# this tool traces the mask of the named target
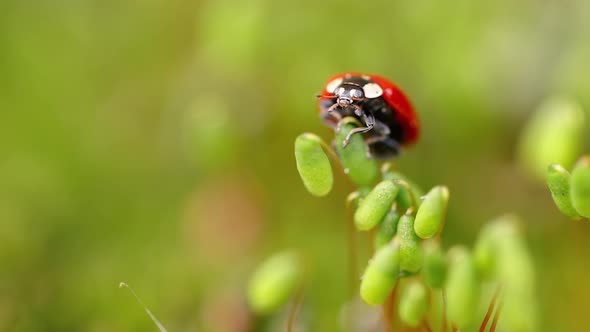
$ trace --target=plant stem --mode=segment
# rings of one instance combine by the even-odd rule
[[[358,259],[357,246],[358,248],[357,242],[357,238],[354,225],[352,222],[348,222],[348,227],[349,257],[349,277],[350,295],[352,299],[355,293],[355,289],[358,282],[358,269],[357,265]]]
[[[408,192],[409,196],[410,195],[412,207],[414,209],[413,212],[417,211],[418,206],[416,201],[415,194],[412,188],[408,182],[402,179],[395,179],[397,180],[393,180],[394,184],[403,186]]]
[[[303,300],[303,287],[301,287],[298,291],[295,298],[291,308],[290,311],[287,323],[286,331],[288,332],[292,332],[295,321],[302,302]]]
[[[390,294],[386,300],[383,305],[383,312],[384,332],[392,332],[393,324],[393,319],[395,300],[396,295],[399,283],[399,279],[396,279],[394,286]]]
[[[330,156],[330,158],[338,164],[340,169],[344,171],[344,167],[340,159],[332,147],[321,139],[320,138],[319,142],[322,147],[323,147],[324,151],[328,153]]]
[[[459,329],[455,326],[457,325],[452,324],[452,332],[460,332]]]
[[[349,270],[349,294],[350,298],[354,298],[355,294],[355,289],[357,284],[358,278],[358,257],[357,248],[358,250],[356,230],[353,219],[353,214],[352,203],[358,198],[359,194],[358,192],[353,192],[347,197],[346,204],[347,209],[348,213],[348,219],[350,220],[347,224],[348,246]]]
[[[442,297],[442,316],[443,314],[442,321],[442,330],[443,332],[447,332],[447,325],[448,325],[447,321],[446,304],[446,293],[444,287],[441,291]]]
[[[496,311],[494,315],[492,324],[490,328],[490,332],[495,332],[496,327],[499,317],[502,307],[502,302],[500,302]]]
[[[148,308],[139,297],[135,292],[127,283],[123,282],[119,283],[119,288],[127,288],[135,298],[140,305],[141,305],[152,320],[161,332],[167,332],[166,328],[165,328],[155,316]]]
[[[432,332],[433,331],[430,325],[426,319],[422,321],[422,325],[424,329],[428,332]]]
[[[479,329],[479,332],[484,332],[488,322],[494,310],[496,302],[501,290],[501,289],[500,285],[498,287],[494,294],[492,298],[485,316]]]

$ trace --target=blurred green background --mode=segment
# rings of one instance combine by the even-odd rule
[[[121,1],[27,1],[5,0],[0,3],[0,331],[152,331],[156,328],[130,295],[116,287],[122,279],[131,285],[170,331],[244,331],[248,320],[243,304],[243,291],[249,274],[260,260],[283,247],[304,250],[311,264],[303,320],[310,331],[338,331],[342,304],[348,300],[345,196],[352,188],[343,176],[336,177],[336,189],[328,198],[316,199],[306,192],[294,167],[293,140],[300,132],[313,131],[330,140],[331,132],[317,119],[315,95],[331,74],[351,70],[379,73],[394,80],[410,95],[420,115],[423,131],[420,142],[396,161],[400,169],[425,188],[444,183],[451,188],[451,202],[443,241],[446,246],[457,243],[471,245],[480,226],[492,217],[512,210],[523,218],[538,274],[538,291],[543,331],[587,331],[590,293],[590,223],[569,221],[558,213],[544,185],[517,166],[515,154],[519,134],[528,117],[548,95],[566,95],[590,110],[590,2],[582,0],[560,1],[339,1],[193,1],[171,0]]]

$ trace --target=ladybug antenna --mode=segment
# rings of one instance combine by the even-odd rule
[[[316,95],[316,98],[321,99],[333,99],[337,97],[336,95],[323,95],[320,94]]]

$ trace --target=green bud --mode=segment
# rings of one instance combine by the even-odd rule
[[[536,331],[537,313],[535,294],[536,290],[533,263],[518,228],[519,221],[515,216],[507,215],[498,218],[483,228],[477,241],[474,253],[474,258],[479,274],[487,278],[495,278],[502,287],[503,303],[502,319],[507,330],[521,332]]]
[[[361,202],[354,215],[354,220],[356,227],[360,230],[369,230],[379,224],[391,209],[391,208],[399,188],[390,181],[383,181],[378,184],[375,187]]]
[[[417,327],[422,321],[428,309],[428,294],[424,285],[420,282],[413,280],[406,287],[400,298],[399,307],[399,313],[401,321],[412,327]]]
[[[250,306],[253,311],[259,314],[268,314],[274,311],[286,303],[295,291],[300,281],[302,273],[302,264],[298,255],[290,251],[286,251],[273,255],[268,259],[255,271],[250,280],[248,290],[248,301]]]
[[[424,265],[422,269],[426,283],[433,288],[442,288],[446,277],[447,269],[447,263],[446,258],[437,242],[433,241],[428,241],[424,243]]]
[[[472,323],[477,312],[479,301],[480,285],[471,255],[466,248],[458,247],[449,251],[450,263],[445,287],[447,298],[447,311],[449,320],[453,323],[460,329],[467,327]]]
[[[580,153],[583,141],[584,113],[578,104],[569,100],[560,98],[552,98],[541,105],[538,111],[534,113],[524,129],[519,144],[519,160],[525,168],[540,179],[544,179],[547,165],[554,163],[563,165],[567,168],[571,167]]]
[[[332,170],[329,159],[322,148],[321,138],[313,134],[305,133],[298,136],[295,141],[295,156],[298,171],[306,189],[312,194],[316,196],[325,196],[331,191],[333,183],[333,177]]]
[[[360,293],[361,297],[367,304],[374,305],[382,304],[391,292],[394,286],[399,273],[399,245],[395,239],[392,243],[380,248],[369,262],[362,279],[360,289]]]
[[[527,250],[524,241],[518,233],[511,236],[506,236],[498,241],[498,280],[502,284],[504,297],[503,299],[504,307],[502,319],[509,331],[527,332],[538,331],[537,326],[537,305],[534,269],[530,255]]]
[[[441,227],[445,217],[449,196],[448,188],[444,186],[437,186],[430,190],[425,197],[417,212],[414,224],[414,230],[418,236],[424,239],[430,238],[437,234]]]
[[[517,226],[518,220],[514,215],[506,215],[500,217],[485,225],[481,230],[474,246],[473,259],[480,278],[488,280],[498,277],[498,270],[497,263],[499,255],[499,244],[506,238],[510,238],[519,232]]]
[[[474,249],[473,255],[474,259],[474,263],[479,276],[484,280],[489,280],[495,277],[496,271],[496,254],[494,244],[494,239],[484,232],[481,232],[475,244]]]
[[[570,193],[572,204],[579,214],[587,218],[590,218],[590,156],[585,156],[576,164],[572,172],[570,183]]]
[[[421,268],[423,261],[423,256],[419,237],[415,234],[413,225],[414,221],[414,217],[410,214],[406,214],[400,218],[398,225],[397,233],[400,239],[400,267],[402,271],[412,272],[417,272]]]
[[[368,185],[374,183],[378,175],[378,171],[377,162],[373,159],[367,157],[368,153],[367,147],[364,141],[362,134],[354,134],[351,139],[348,145],[344,148],[343,143],[350,131],[358,126],[354,124],[357,121],[352,118],[345,118],[343,121],[339,131],[337,131],[335,139],[336,149],[346,173],[352,181],[358,185]]]
[[[580,216],[573,206],[570,197],[570,173],[558,164],[552,164],[548,167],[546,180],[554,202],[560,211],[565,215],[573,219],[579,219]]]
[[[384,180],[398,181],[403,181],[408,184],[411,190],[410,192],[405,186],[400,186],[400,190],[396,199],[397,204],[399,209],[404,212],[408,209],[412,207],[414,202],[418,207],[421,203],[421,196],[423,195],[423,191],[414,183],[402,174],[401,173],[390,170],[390,165],[386,164],[383,169],[383,173],[382,175]]]
[[[400,218],[399,214],[395,210],[391,210],[385,217],[378,227],[375,236],[375,249],[378,249],[384,246],[391,241],[391,239],[395,236],[398,222]]]
[[[509,290],[505,288],[503,294],[504,294],[502,299],[503,307],[501,318],[507,331],[522,332],[532,332],[539,331],[537,321],[538,321],[536,304],[537,302],[535,298],[532,294]]]

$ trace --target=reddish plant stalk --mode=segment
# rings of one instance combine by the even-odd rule
[[[292,332],[295,321],[300,308],[303,301],[303,287],[301,287],[298,291],[295,298],[290,310],[286,329],[287,332]]]
[[[427,332],[431,332],[433,331],[428,321],[426,319],[422,321],[422,325],[424,330]]]
[[[446,302],[446,293],[443,287],[441,294],[442,294],[442,316],[443,314],[442,321],[442,330],[443,332],[447,332],[447,325],[448,325],[447,321]]]
[[[501,287],[498,287],[493,296],[489,305],[488,309],[479,329],[479,332],[484,332],[488,322],[494,310],[497,299],[500,293]]]
[[[393,326],[393,316],[395,304],[395,299],[399,283],[399,279],[396,279],[394,286],[390,294],[386,300],[383,305],[383,314],[384,332],[392,332]]]
[[[492,324],[489,331],[491,332],[495,332],[497,324],[502,307],[502,302],[500,302],[496,311],[494,315]]]

